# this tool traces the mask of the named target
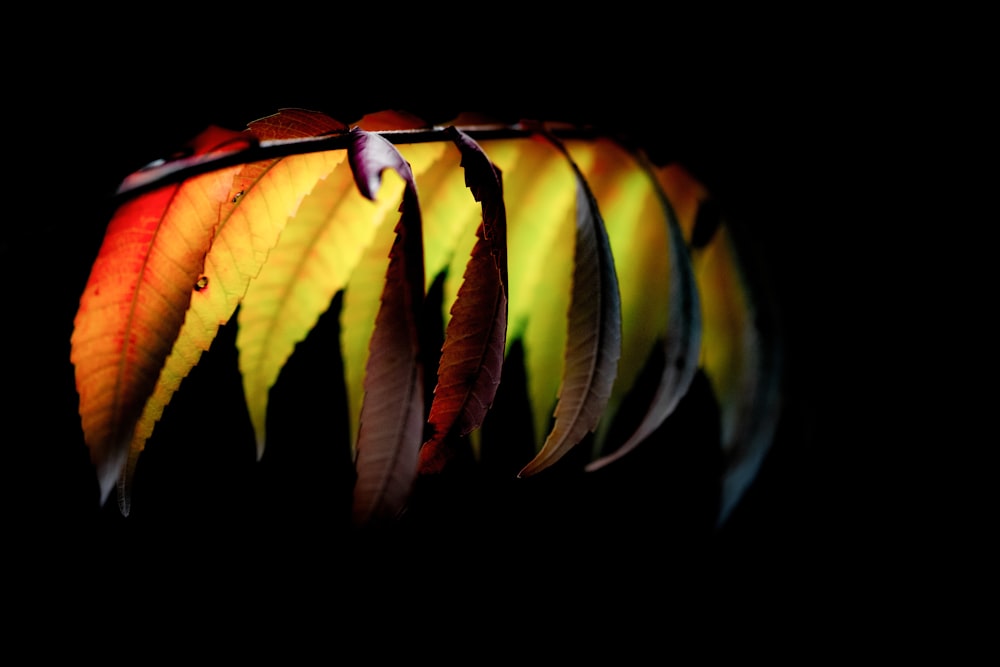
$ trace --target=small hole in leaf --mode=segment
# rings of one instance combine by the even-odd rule
[[[195,291],[201,291],[206,288],[208,284],[208,280],[207,276],[202,275],[197,281],[194,286]]]
[[[232,203],[236,203],[243,195],[245,191],[241,190],[235,194],[232,200]]]

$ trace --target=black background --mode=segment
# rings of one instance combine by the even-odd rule
[[[860,408],[860,397],[844,397],[845,376],[862,363],[849,357],[840,301],[854,286],[841,278],[832,260],[863,249],[850,242],[838,194],[859,184],[852,132],[868,111],[856,107],[865,90],[847,98],[840,67],[803,43],[739,41],[718,62],[708,55],[713,32],[679,42],[644,39],[641,51],[619,47],[583,56],[573,40],[555,41],[551,52],[485,57],[455,48],[428,52],[406,41],[412,59],[342,50],[306,73],[274,54],[258,63],[213,50],[192,61],[150,56],[136,37],[108,41],[97,56],[62,61],[62,76],[74,86],[24,97],[6,109],[26,146],[24,187],[37,188],[1,247],[10,301],[2,332],[17,382],[5,416],[10,525],[25,556],[48,564],[38,581],[90,582],[97,597],[111,596],[116,579],[134,593],[193,583],[273,593],[340,594],[360,580],[368,587],[388,582],[424,599],[446,592],[466,599],[569,595],[596,609],[592,595],[669,597],[670,591],[754,589],[753,601],[781,590],[801,598],[830,595],[871,551],[870,517],[887,510],[865,505],[866,523],[855,522],[866,495],[864,476],[842,475],[849,465],[871,456],[866,434],[848,430],[844,413]],[[760,243],[785,323],[789,403],[774,447],[741,505],[721,532],[709,529],[714,499],[700,403],[685,405],[687,445],[671,448],[667,432],[606,473],[587,478],[565,473],[528,486],[476,473],[430,495],[427,508],[397,534],[362,541],[343,526],[350,474],[345,452],[328,441],[342,426],[324,400],[339,377],[335,359],[315,340],[306,341],[315,357],[296,356],[274,392],[276,434],[263,460],[256,463],[228,326],[176,395],[140,462],[133,515],[123,519],[112,501],[102,509],[80,428],[69,351],[72,317],[111,212],[111,196],[124,175],[177,148],[211,123],[237,129],[282,107],[307,107],[349,122],[370,111],[397,107],[440,122],[461,111],[479,111],[507,119],[538,118],[584,122],[639,138],[653,154],[686,164]],[[807,59],[791,67],[790,50]]]

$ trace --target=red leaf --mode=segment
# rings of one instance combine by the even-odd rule
[[[294,108],[285,108],[276,113],[248,123],[248,132],[254,135],[260,141],[318,137],[334,132],[347,130],[347,126],[340,122],[320,112]]]
[[[356,457],[356,481],[354,490],[353,519],[358,526],[394,519],[405,506],[415,481],[424,419],[423,370],[420,360],[418,321],[424,295],[424,276],[421,219],[414,178],[409,166],[392,144],[380,135],[354,128],[348,157],[358,188],[365,197],[375,200],[384,169],[393,169],[405,180],[405,186],[395,240],[390,251],[384,289],[369,347]]]
[[[506,217],[500,171],[472,139],[452,126],[449,130],[461,152],[466,182],[475,199],[482,203],[483,219],[477,230],[477,239],[452,308],[439,363],[438,380],[428,420],[433,432],[420,451],[420,474],[440,473],[455,454],[450,435],[464,436],[480,426],[495,397],[500,380],[506,341],[507,307]]]
[[[358,128],[371,132],[378,132],[404,130],[410,130],[428,127],[427,121],[405,111],[385,110],[364,115],[357,123]]]

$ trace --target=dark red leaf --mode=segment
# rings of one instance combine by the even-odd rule
[[[480,426],[495,397],[500,380],[506,341],[507,305],[506,218],[500,172],[472,138],[451,126],[449,132],[461,152],[466,184],[482,207],[483,217],[476,233],[477,237],[452,309],[439,362],[438,380],[428,419],[432,433],[420,451],[420,474],[440,473],[455,454],[450,435],[464,436]]]

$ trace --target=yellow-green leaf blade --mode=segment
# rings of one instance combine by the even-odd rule
[[[343,286],[373,237],[375,224],[385,215],[384,207],[362,197],[357,193],[349,166],[343,161],[304,198],[294,218],[290,220],[259,274],[250,284],[238,314],[239,328],[236,341],[239,352],[239,362],[247,405],[256,436],[258,457],[262,456],[265,445],[268,394],[288,358],[328,308],[333,297]],[[346,158],[346,151],[340,151],[341,159]]]
[[[575,246],[573,280],[568,323],[564,370],[555,416],[555,423],[540,451],[518,474],[522,477],[536,474],[554,464],[596,427],[606,408],[616,376],[621,349],[621,303],[615,265],[603,220],[594,197],[578,168],[567,154],[577,178],[577,230]]]
[[[269,392],[297,344],[303,340],[329,306],[334,295],[346,285],[352,273],[361,261],[386,216],[396,212],[404,183],[397,178],[383,181],[377,200],[367,199],[358,192],[349,164],[344,160],[305,197],[294,218],[290,220],[257,277],[252,281],[240,306],[237,343],[247,405],[256,436],[258,457],[262,456],[266,440],[266,418]],[[445,142],[414,145],[405,155],[415,174],[427,168],[444,150]],[[346,159],[347,151],[338,151]]]
[[[447,141],[402,145],[397,148],[411,165],[419,191],[424,242],[424,252],[427,290],[441,271],[455,269],[451,264],[454,260],[459,266],[456,276],[448,275],[452,282],[457,285],[461,280],[462,269],[468,257],[467,253],[460,253],[460,249],[469,250],[473,244],[464,235],[470,227],[477,225],[481,216],[481,209],[470,196],[463,180],[463,173],[455,149],[444,150],[451,147]],[[415,153],[433,146],[438,149],[435,161],[421,169],[414,159]],[[448,307],[455,297],[453,293],[450,299],[447,294],[443,299],[442,313],[447,319]],[[468,234],[469,239],[474,239],[474,234]]]
[[[377,199],[381,217],[372,219],[373,237],[360,258],[345,287],[340,319],[341,346],[348,411],[351,449],[355,452],[359,429],[360,408],[363,396],[364,371],[367,363],[369,343],[384,283],[388,254],[395,235],[394,227],[398,219],[398,206],[405,183],[391,174],[389,178],[383,178]],[[451,211],[447,207],[454,202],[453,189],[468,197],[460,180],[457,161],[445,156],[448,143],[443,141],[420,144],[406,144],[396,148],[409,165],[420,192],[421,204],[421,219],[426,244],[438,250],[436,256],[441,257],[441,246],[453,243],[450,238],[456,233],[449,228],[452,223],[434,222]],[[446,185],[441,181],[449,176],[459,178],[457,186]],[[430,208],[425,207],[424,197],[429,190]],[[440,201],[445,190],[444,201]]]
[[[564,363],[563,356],[566,344],[566,314],[569,308],[574,252],[576,185],[574,172],[565,157],[548,142],[538,138],[514,141],[494,140],[480,142],[483,149],[504,174],[504,189],[508,226],[508,261],[509,287],[507,353],[514,339],[522,339],[528,390],[537,452],[550,428]]]

